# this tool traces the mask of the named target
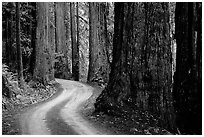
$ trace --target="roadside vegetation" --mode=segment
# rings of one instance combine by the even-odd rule
[[[2,97],[2,134],[5,135],[9,135],[20,134],[20,128],[18,124],[18,117],[21,112],[32,105],[46,100],[52,96],[56,92],[55,83],[50,82],[48,85],[44,86],[43,84],[34,82],[33,81],[25,82],[23,88],[19,86],[17,78],[17,74],[9,70],[7,65],[3,64],[2,67],[2,92],[3,90]]]

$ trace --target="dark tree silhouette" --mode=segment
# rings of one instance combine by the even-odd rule
[[[29,71],[33,76],[34,72],[35,65],[36,53],[36,30],[37,26],[36,17],[36,2],[32,2],[31,4],[33,7],[31,13],[32,18],[31,31],[31,41],[32,53],[30,59],[30,66]]]
[[[12,28],[12,16],[11,12],[13,5],[13,3],[11,2],[7,4],[10,9],[8,12],[8,9],[5,13],[6,30],[5,29],[6,33],[5,31],[6,41],[6,46],[5,51],[6,61],[7,65],[11,66],[12,60],[12,50],[13,52],[12,45],[12,41],[11,37],[12,33],[11,33],[13,29]]]
[[[70,19],[71,23],[71,33],[72,49],[72,73],[74,80],[78,81],[79,79],[79,48],[77,44],[76,37],[76,27],[75,12],[76,8],[75,7],[75,3],[70,3],[70,15],[71,21]]]
[[[174,78],[174,88],[173,92],[174,104],[176,115],[176,120],[177,126],[181,133],[194,134],[202,134],[202,43],[202,25],[201,27],[202,21],[202,3],[176,3],[175,18],[175,34],[177,46],[176,70]]]

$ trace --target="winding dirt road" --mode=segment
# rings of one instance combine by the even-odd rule
[[[55,80],[62,85],[62,91],[55,97],[45,102],[38,105],[27,111],[23,114],[21,116],[20,121],[22,128],[22,134],[41,135],[50,135],[54,134],[60,135],[64,134],[73,135],[81,134],[79,135],[92,135],[103,134],[87,121],[83,119],[79,112],[79,109],[82,104],[92,95],[93,88],[91,87],[78,82],[66,80],[58,79]]]

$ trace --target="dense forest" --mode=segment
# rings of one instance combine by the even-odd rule
[[[167,130],[173,134],[202,134],[202,2],[191,2],[187,3],[179,2],[130,2],[126,3],[122,2],[54,2],[2,2],[2,111],[3,115],[2,122],[3,135],[6,128],[5,123],[8,121],[4,116],[12,112],[8,110],[17,110],[21,104],[28,106],[39,102],[43,102],[55,94],[56,90],[56,79],[63,79],[81,82],[96,86],[102,90],[94,103],[94,109],[93,113],[101,114],[113,117],[127,118],[137,119],[136,115],[144,114],[148,115],[144,119],[151,115],[157,120],[157,126]]]

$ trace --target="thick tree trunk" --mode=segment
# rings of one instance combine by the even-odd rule
[[[169,33],[169,18],[168,3],[115,3],[115,16],[113,48],[113,59],[111,68],[110,79],[108,85],[99,97],[98,97],[95,105],[96,111],[103,111],[107,113],[119,115],[124,114],[128,111],[135,110],[135,109],[146,110],[160,118],[160,125],[170,130],[174,130],[174,117],[173,108],[171,103],[172,99],[171,95],[172,87],[171,51]]]
[[[23,74],[23,67],[22,58],[22,54],[20,40],[20,3],[18,2],[16,2],[16,39],[17,55],[17,59],[18,71],[18,75],[19,85],[23,88],[24,81]]]
[[[175,20],[175,28],[177,48],[176,70],[174,78],[175,83],[174,84],[173,97],[174,101],[174,105],[176,113],[176,122],[179,129],[181,133],[194,134],[194,133],[198,134],[202,134],[202,85],[201,72],[202,72],[201,68],[202,64],[201,53],[201,40],[202,40],[201,36],[202,34],[201,30],[202,15],[201,11],[202,7],[202,3],[176,3]]]
[[[49,58],[47,58],[48,68],[49,68],[48,71],[49,69],[50,80],[54,80],[55,76],[54,78],[54,69],[55,61],[54,63],[55,57],[55,47],[56,47],[55,43],[56,45],[55,40],[56,40],[55,37],[56,33],[55,35],[55,30],[56,26],[54,26],[55,19],[54,8],[54,2],[49,2],[48,23],[49,28],[48,29],[48,42],[49,44],[47,48],[49,49]]]
[[[105,3],[99,3],[93,2],[95,3],[89,3],[89,64],[88,77],[88,81],[92,82],[97,81],[95,82],[99,82],[100,79],[104,81],[104,82],[108,82],[109,68],[108,60],[106,52],[106,47],[108,43],[107,36],[107,29],[106,17],[106,8]]]
[[[41,82],[46,85],[49,81],[54,80],[54,78],[53,65],[52,67],[53,62],[52,57],[51,46],[49,42],[49,3],[45,3],[41,2],[43,3],[37,3],[37,31],[36,38],[37,36],[36,49],[36,60],[34,74],[34,80]]]
[[[72,73],[74,80],[78,81],[79,79],[79,48],[77,44],[76,37],[76,27],[75,23],[76,25],[75,16],[75,3],[70,3],[70,9],[71,25],[71,33],[72,49]]]

